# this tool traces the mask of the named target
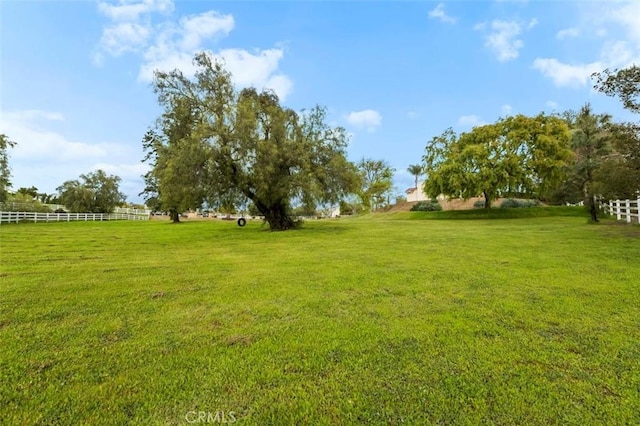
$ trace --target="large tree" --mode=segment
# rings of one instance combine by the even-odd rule
[[[618,155],[608,160],[606,165],[600,169],[601,188],[603,195],[611,197],[632,197],[640,193],[640,125],[636,123],[615,123],[610,126],[613,146]],[[625,108],[635,113],[640,113],[640,66],[634,65],[629,67],[612,71],[608,69],[600,73],[595,73],[591,76],[596,79],[594,88],[610,96],[619,97]]]
[[[481,195],[485,197],[485,208],[490,208],[492,201],[501,196],[517,196],[538,197],[558,183],[563,178],[564,164],[572,155],[569,149],[569,130],[565,122],[559,118],[541,114],[535,117],[520,115],[504,118],[493,124],[475,127],[472,131],[458,135],[451,129],[446,130],[442,135],[435,137],[428,143],[424,157],[425,171],[427,176],[424,189],[425,193],[447,195],[453,197],[469,198]]]
[[[357,164],[361,179],[361,187],[358,194],[365,209],[373,211],[380,207],[387,199],[391,193],[393,185],[393,174],[395,170],[384,160],[375,160],[366,158],[362,158]]]
[[[591,218],[594,222],[598,221],[597,215],[596,196],[602,192],[599,188],[601,183],[600,176],[602,176],[601,169],[612,153],[610,125],[611,127],[611,116],[603,114],[598,115],[593,113],[590,104],[585,104],[577,115],[572,130],[571,147],[575,155],[574,160],[571,164],[571,173],[566,181],[576,186],[590,212]]]
[[[108,175],[102,170],[97,171],[81,175],[79,180],[71,180],[64,182],[61,186],[57,188],[59,195],[60,202],[72,212],[111,213],[117,206],[125,201],[125,196],[119,190],[119,184],[121,180],[118,176]]]
[[[9,193],[9,188],[11,188],[11,170],[9,166],[9,160],[8,149],[15,146],[15,142],[11,141],[8,136],[4,134],[0,134],[0,202],[4,202],[7,200]]]
[[[152,170],[148,176],[149,194],[156,194],[162,205],[193,206],[202,201],[214,206],[224,200],[250,200],[265,218],[272,230],[285,230],[296,226],[291,210],[292,203],[310,204],[327,202],[336,203],[343,196],[355,189],[357,178],[354,165],[347,160],[345,154],[348,138],[345,129],[330,127],[326,122],[326,109],[317,107],[299,114],[281,105],[277,96],[269,91],[259,92],[252,88],[235,91],[230,75],[221,64],[205,53],[195,55],[194,64],[197,70],[193,79],[187,77],[179,70],[168,72],[156,72],[153,85],[163,112],[157,126],[145,140]]]
[[[599,183],[599,194],[609,199],[625,199],[637,197],[640,192],[640,125],[632,123],[611,123],[608,128],[610,134],[613,153],[607,157],[598,171],[596,177]]]

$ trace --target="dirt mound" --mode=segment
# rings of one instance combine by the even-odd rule
[[[474,208],[474,203],[478,201],[484,201],[484,197],[474,197],[467,200],[461,199],[439,199],[438,201],[443,210],[468,210]],[[390,207],[386,212],[410,211],[411,207],[418,202],[404,202],[402,203],[396,204]],[[503,199],[502,198],[492,201],[492,206],[499,206]]]
[[[410,211],[411,207],[417,203],[418,202],[403,202],[391,206],[389,209],[385,210],[385,212],[391,212],[406,211]]]

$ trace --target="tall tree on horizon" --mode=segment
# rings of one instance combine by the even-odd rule
[[[244,204],[250,200],[265,218],[272,230],[287,230],[298,225],[291,212],[292,202],[299,201],[308,204],[336,203],[344,196],[355,191],[358,177],[355,167],[346,157],[348,135],[343,128],[329,126],[326,121],[326,109],[317,107],[298,113],[281,105],[278,97],[271,91],[258,92],[254,87],[237,91],[232,82],[230,73],[207,53],[201,52],[194,57],[196,71],[194,78],[188,78],[179,70],[168,72],[156,72],[153,87],[163,111],[156,127],[145,138],[146,162],[150,163],[152,169],[146,177],[148,196],[156,198],[163,205],[171,205],[177,209],[194,205],[203,200],[214,206],[224,200],[238,200]]]
[[[415,187],[417,190],[418,186],[418,182],[419,178],[423,173],[423,168],[421,165],[417,164],[413,164],[408,166],[407,170],[413,177],[414,175],[415,183]]]
[[[12,185],[11,180],[11,170],[9,166],[9,159],[8,150],[16,145],[15,141],[10,140],[8,136],[4,134],[0,134],[0,202],[4,202],[8,199],[9,193],[9,189]]]
[[[570,132],[566,123],[560,118],[541,114],[534,117],[518,115],[500,119],[493,124],[474,127],[470,132],[458,135],[451,129],[447,129],[442,135],[434,137],[426,146],[426,153],[423,157],[427,179],[425,183],[425,193],[441,194],[468,199],[482,194],[485,199],[485,208],[490,208],[492,201],[501,196],[512,196],[517,195],[537,198],[564,179],[565,165],[572,155],[569,145]]]

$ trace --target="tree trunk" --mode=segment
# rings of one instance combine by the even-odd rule
[[[178,211],[175,209],[171,209],[169,213],[170,213],[170,217],[173,223],[178,223],[180,222],[179,215]]]
[[[282,231],[290,229],[295,227],[296,223],[292,217],[290,217],[285,206],[281,204],[277,204],[268,208],[264,213],[265,219],[269,224],[271,231]]]
[[[282,201],[268,205],[261,201],[254,193],[248,191],[244,194],[250,199],[251,199],[256,207],[264,217],[268,223],[272,231],[283,231],[296,227],[297,223],[288,213],[287,203]]]
[[[483,191],[483,194],[485,199],[485,203],[484,208],[486,209],[490,209],[491,207],[491,200],[492,202],[490,195],[486,192],[488,191]]]
[[[591,196],[587,199],[590,215],[591,221],[594,222],[599,222],[597,215],[597,210],[595,196]]]

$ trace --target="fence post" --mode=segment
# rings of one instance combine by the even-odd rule
[[[631,221],[631,206],[630,201],[628,198],[626,201],[625,199],[626,211],[626,219],[627,223],[630,223]]]
[[[620,202],[620,201],[618,198],[615,202],[616,210],[616,214],[617,220],[621,220]]]
[[[640,223],[640,195],[639,195],[637,200],[636,201],[636,210],[638,222],[639,225]]]

